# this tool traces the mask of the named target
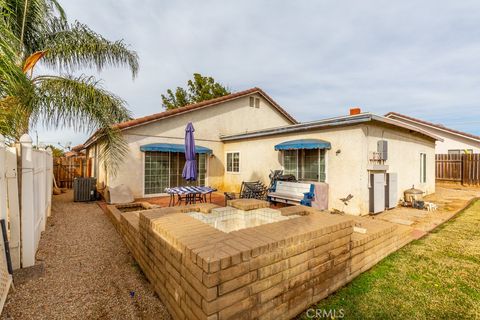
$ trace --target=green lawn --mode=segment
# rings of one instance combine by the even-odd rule
[[[480,201],[477,201],[454,219],[444,224],[423,239],[413,242],[385,259],[369,271],[365,272],[335,294],[321,301],[316,307],[327,311],[336,309],[337,319],[343,314],[345,319],[480,319]],[[300,318],[309,319],[305,313]]]

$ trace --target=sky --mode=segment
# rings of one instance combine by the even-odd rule
[[[234,91],[259,86],[299,121],[308,121],[347,114],[350,107],[356,106],[363,110],[382,115],[391,110],[471,133],[480,134],[480,0],[442,1],[435,0],[413,1],[375,1],[371,0],[313,1],[253,0],[231,1],[100,0],[60,0],[70,21],[78,20],[110,40],[124,39],[139,55],[140,69],[138,77],[132,80],[131,73],[126,68],[110,68],[99,73],[94,70],[84,70],[85,74],[92,74],[103,81],[103,87],[123,98],[135,117],[142,116],[162,111],[161,96],[167,89],[185,85],[195,72],[213,77]],[[54,131],[37,128],[40,142],[51,144],[78,144],[85,141],[89,133],[64,130]]]

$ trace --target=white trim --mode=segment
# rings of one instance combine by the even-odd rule
[[[145,152],[141,152],[142,154],[142,198],[145,198]]]
[[[427,168],[427,155],[425,152],[421,152],[420,155],[420,184],[425,184],[427,181],[427,172],[426,174]],[[425,181],[424,179],[425,176]]]
[[[242,160],[241,162],[241,152],[239,151],[226,151],[225,154],[224,158],[225,160],[225,173],[230,174],[241,174],[242,170],[241,169]],[[228,162],[228,156],[227,156],[229,153],[234,154],[234,153],[238,153],[239,161],[238,172],[232,171],[228,171],[228,165],[227,160]],[[233,157],[232,159],[232,170],[233,168]]]
[[[328,155],[327,149],[317,149],[318,151],[318,169],[317,174],[318,178],[317,178],[316,182],[322,182],[320,178],[320,168],[321,150],[325,150],[324,155],[326,156],[324,157],[325,163],[325,179],[324,183],[328,183],[328,172],[327,153]],[[299,175],[299,164],[300,166],[299,151],[301,149],[296,149],[296,166],[295,175],[298,181]],[[285,154],[284,152],[288,150],[280,150],[281,154],[281,161],[282,169],[285,174]],[[304,180],[307,181],[315,181],[313,180]],[[303,169],[302,167],[302,171],[304,171]]]

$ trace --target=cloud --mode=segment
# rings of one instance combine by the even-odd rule
[[[350,106],[360,106],[363,110],[383,114],[389,111],[396,111],[479,134],[480,112],[479,104],[480,98],[480,3],[476,1],[276,1],[152,1],[124,1],[63,0],[62,4],[71,20],[79,20],[110,39],[124,39],[139,53],[141,68],[138,78],[132,82],[129,72],[121,69],[108,69],[97,76],[103,78],[105,87],[124,98],[136,117],[161,111],[161,95],[166,89],[184,85],[194,72],[210,75],[237,91],[255,86],[261,87],[298,119],[304,121],[345,114]],[[86,136],[69,133],[64,135],[76,143],[82,142]],[[48,137],[46,131],[41,131],[41,137]]]

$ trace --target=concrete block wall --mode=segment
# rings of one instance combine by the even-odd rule
[[[396,225],[386,223],[371,227],[372,231],[360,236],[352,230],[356,222],[350,218],[322,213],[313,213],[299,218],[228,233],[224,233],[184,214],[180,211],[202,211],[198,208],[181,209],[177,207],[143,211],[122,213],[120,219],[112,218],[128,247],[174,319],[229,319],[233,318],[254,319],[290,319],[320,300],[337,290],[362,272],[370,268],[384,257],[409,241],[409,230],[399,231]]]

